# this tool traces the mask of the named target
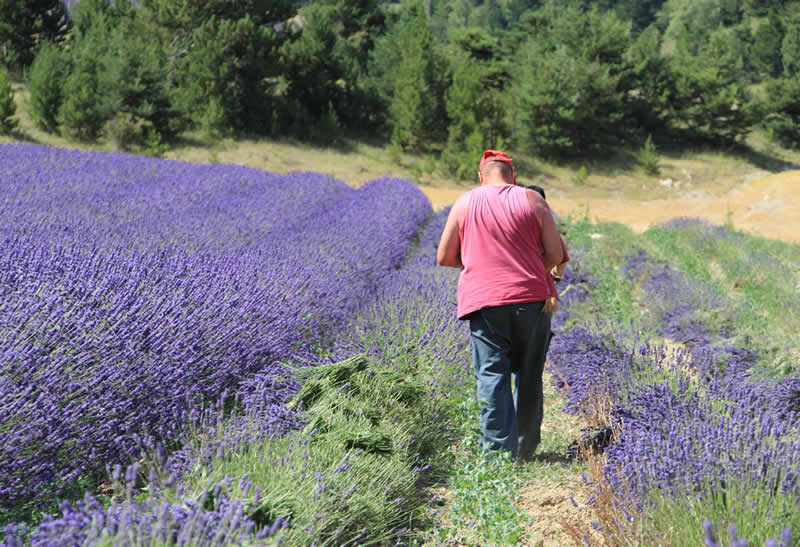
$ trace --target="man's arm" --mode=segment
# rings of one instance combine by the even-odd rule
[[[569,260],[567,249],[562,237],[560,237],[561,242],[562,254],[562,262],[560,263],[552,270],[552,274],[560,280],[566,268],[566,265]]]
[[[437,261],[439,265],[444,266],[459,268],[463,267],[460,254],[460,236],[459,232],[460,226],[469,198],[469,194],[463,194],[456,202],[451,209],[443,231],[437,251]]]
[[[556,226],[549,207],[544,199],[537,192],[529,191],[527,195],[532,207],[534,213],[539,221],[541,230],[543,250],[544,252],[542,259],[544,263],[545,270],[549,272],[552,268],[562,263],[564,257],[563,255],[562,240]]]

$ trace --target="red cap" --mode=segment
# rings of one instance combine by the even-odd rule
[[[507,163],[512,166],[512,158],[508,156],[505,152],[494,150],[486,150],[480,162],[479,169],[482,170],[485,164],[492,161],[498,161]]]

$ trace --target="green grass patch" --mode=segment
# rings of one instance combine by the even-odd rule
[[[710,533],[720,546],[732,545],[730,527],[734,526],[737,534],[747,538],[748,545],[764,545],[769,538],[779,540],[783,529],[791,528],[794,538],[800,530],[800,513],[796,496],[788,494],[776,494],[764,485],[744,482],[734,482],[724,487],[715,486],[704,489],[707,493],[699,497],[679,500],[668,497],[654,497],[650,508],[642,514],[639,525],[640,539],[645,538],[643,543],[654,545],[703,545],[706,533]],[[631,545],[640,544],[632,541]]]
[[[441,500],[442,508],[428,509],[429,528],[420,535],[420,542],[432,545],[452,544],[465,545],[512,545],[520,541],[524,528],[525,513],[514,504],[518,501],[519,482],[515,472],[516,466],[509,452],[489,452],[478,446],[480,408],[475,397],[462,400],[456,407],[455,421],[458,425],[460,441],[453,449],[454,458],[448,483],[446,498]]]
[[[623,269],[626,257],[637,249],[638,236],[625,226],[617,223],[606,223],[594,224],[585,219],[569,222],[566,226],[566,236],[572,249],[579,248],[586,250],[580,256],[580,264],[582,269],[594,282],[590,288],[592,298],[570,306],[570,318],[567,327],[599,319],[610,321],[618,324],[636,319],[639,314],[632,281],[626,277]],[[559,291],[563,293],[570,288],[559,287]]]

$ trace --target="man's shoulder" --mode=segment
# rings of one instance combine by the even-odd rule
[[[466,214],[471,194],[471,190],[462,194],[458,197],[454,203],[451,208],[451,214],[455,217],[460,227]]]
[[[453,205],[453,209],[460,210],[465,210],[469,202],[470,197],[473,191],[474,190],[470,190],[461,194],[456,200]]]

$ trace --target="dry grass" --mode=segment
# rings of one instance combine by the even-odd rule
[[[640,541],[640,534],[636,527],[630,521],[623,503],[605,479],[603,472],[605,464],[605,457],[587,452],[584,456],[593,486],[592,500],[591,505],[586,507],[587,511],[591,512],[592,516],[579,521],[567,519],[563,519],[561,523],[566,533],[575,544],[584,546],[587,542],[592,545],[606,545],[616,547],[627,547],[635,545],[656,545],[650,541]]]
[[[264,138],[227,141],[211,147],[199,137],[176,147],[168,153],[166,157],[198,163],[218,162],[246,165],[282,174],[294,171],[313,171],[332,176],[354,186],[359,186],[371,180],[385,176],[415,180],[419,183],[439,187],[456,186],[453,182],[448,180],[431,168],[435,166],[428,157],[410,155],[402,158],[400,162],[393,161],[388,146],[345,140],[333,146],[320,146],[286,139],[272,140]]]

